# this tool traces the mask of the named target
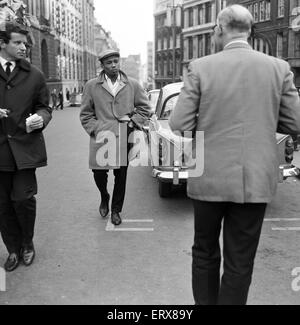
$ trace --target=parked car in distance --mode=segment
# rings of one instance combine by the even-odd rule
[[[161,89],[155,111],[149,123],[149,135],[150,154],[153,171],[153,176],[158,179],[159,187],[159,195],[162,197],[167,197],[171,195],[173,185],[185,184],[189,176],[189,170],[191,167],[186,164],[187,158],[184,151],[182,150],[187,142],[191,142],[191,139],[181,137],[175,134],[170,130],[168,122],[170,116],[177,102],[183,83],[181,82],[167,85]],[[292,137],[288,135],[276,134],[277,143],[278,149],[280,182],[282,182],[288,177],[300,175],[299,169],[292,164],[294,150],[294,146]],[[156,146],[156,150],[152,149]]]

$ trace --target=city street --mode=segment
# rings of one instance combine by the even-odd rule
[[[35,244],[37,255],[34,263],[29,269],[22,265],[15,271],[6,275],[6,292],[0,292],[0,305],[64,305],[68,304],[93,305],[194,305],[191,287],[191,248],[193,241],[193,214],[191,204],[183,191],[179,189],[175,190],[171,199],[163,199],[159,198],[157,180],[151,177],[151,167],[131,168],[129,172],[127,195],[123,213],[124,222],[119,228],[114,228],[107,219],[102,219],[98,212],[100,198],[88,167],[88,151],[89,137],[81,127],[79,119],[79,108],[68,108],[63,111],[54,111],[53,119],[45,133],[48,152],[48,167],[38,171],[39,190],[38,199],[38,217],[36,225]],[[276,197],[268,209],[259,247],[249,299],[249,304],[296,305],[300,303],[300,292],[293,291],[292,282],[296,277],[292,275],[292,270],[300,266],[299,248],[300,244],[300,180],[290,179],[280,186]],[[6,250],[1,240],[0,247],[0,266],[2,267],[7,257]],[[300,166],[300,153],[296,152],[295,162]],[[110,173],[110,190],[112,187],[112,177]]]

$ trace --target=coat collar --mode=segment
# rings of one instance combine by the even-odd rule
[[[119,73],[120,77],[120,81],[123,83],[127,84],[128,82],[128,78],[126,74],[124,72],[120,70]],[[102,71],[99,76],[97,82],[102,84],[106,82],[106,79],[104,71]]]
[[[2,77],[5,81],[9,80],[13,80],[20,71],[27,73],[31,71],[31,65],[28,61],[24,60],[21,59],[21,60],[16,61],[16,67],[11,74],[9,78],[7,76],[1,65],[0,66],[0,77]]]
[[[237,41],[233,41],[229,43],[225,46],[224,51],[234,49],[239,49],[237,48],[241,49],[242,48],[251,50],[252,48],[249,44],[244,41],[240,40],[235,40]]]
[[[114,97],[116,97],[121,90],[127,85],[129,81],[127,75],[123,72],[120,69],[120,84],[116,94],[114,95],[111,91],[107,83],[106,77],[104,71],[101,72],[98,78],[97,83],[101,84],[103,88],[107,91]]]

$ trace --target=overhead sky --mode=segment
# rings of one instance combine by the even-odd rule
[[[147,45],[147,41],[153,41],[154,35],[153,0],[94,0],[95,8],[95,15],[99,23],[103,26],[105,30],[110,31],[113,39],[118,43],[122,57],[126,57],[131,54],[141,54],[144,62],[146,61]]]

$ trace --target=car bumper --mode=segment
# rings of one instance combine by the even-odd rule
[[[180,168],[174,168],[173,170],[167,171],[162,171],[157,169],[153,169],[153,177],[157,178],[161,181],[167,183],[171,183],[174,185],[179,185],[179,184],[187,182],[189,175],[188,171],[181,171]]]
[[[189,175],[188,171],[181,171],[180,168],[175,168],[172,170],[166,171],[162,171],[157,169],[153,169],[153,177],[157,178],[161,181],[167,183],[172,183],[175,185],[179,185],[179,184],[187,182]],[[286,179],[290,177],[300,177],[300,169],[297,167],[292,165],[290,166],[281,166],[280,169],[280,182],[282,182]]]

